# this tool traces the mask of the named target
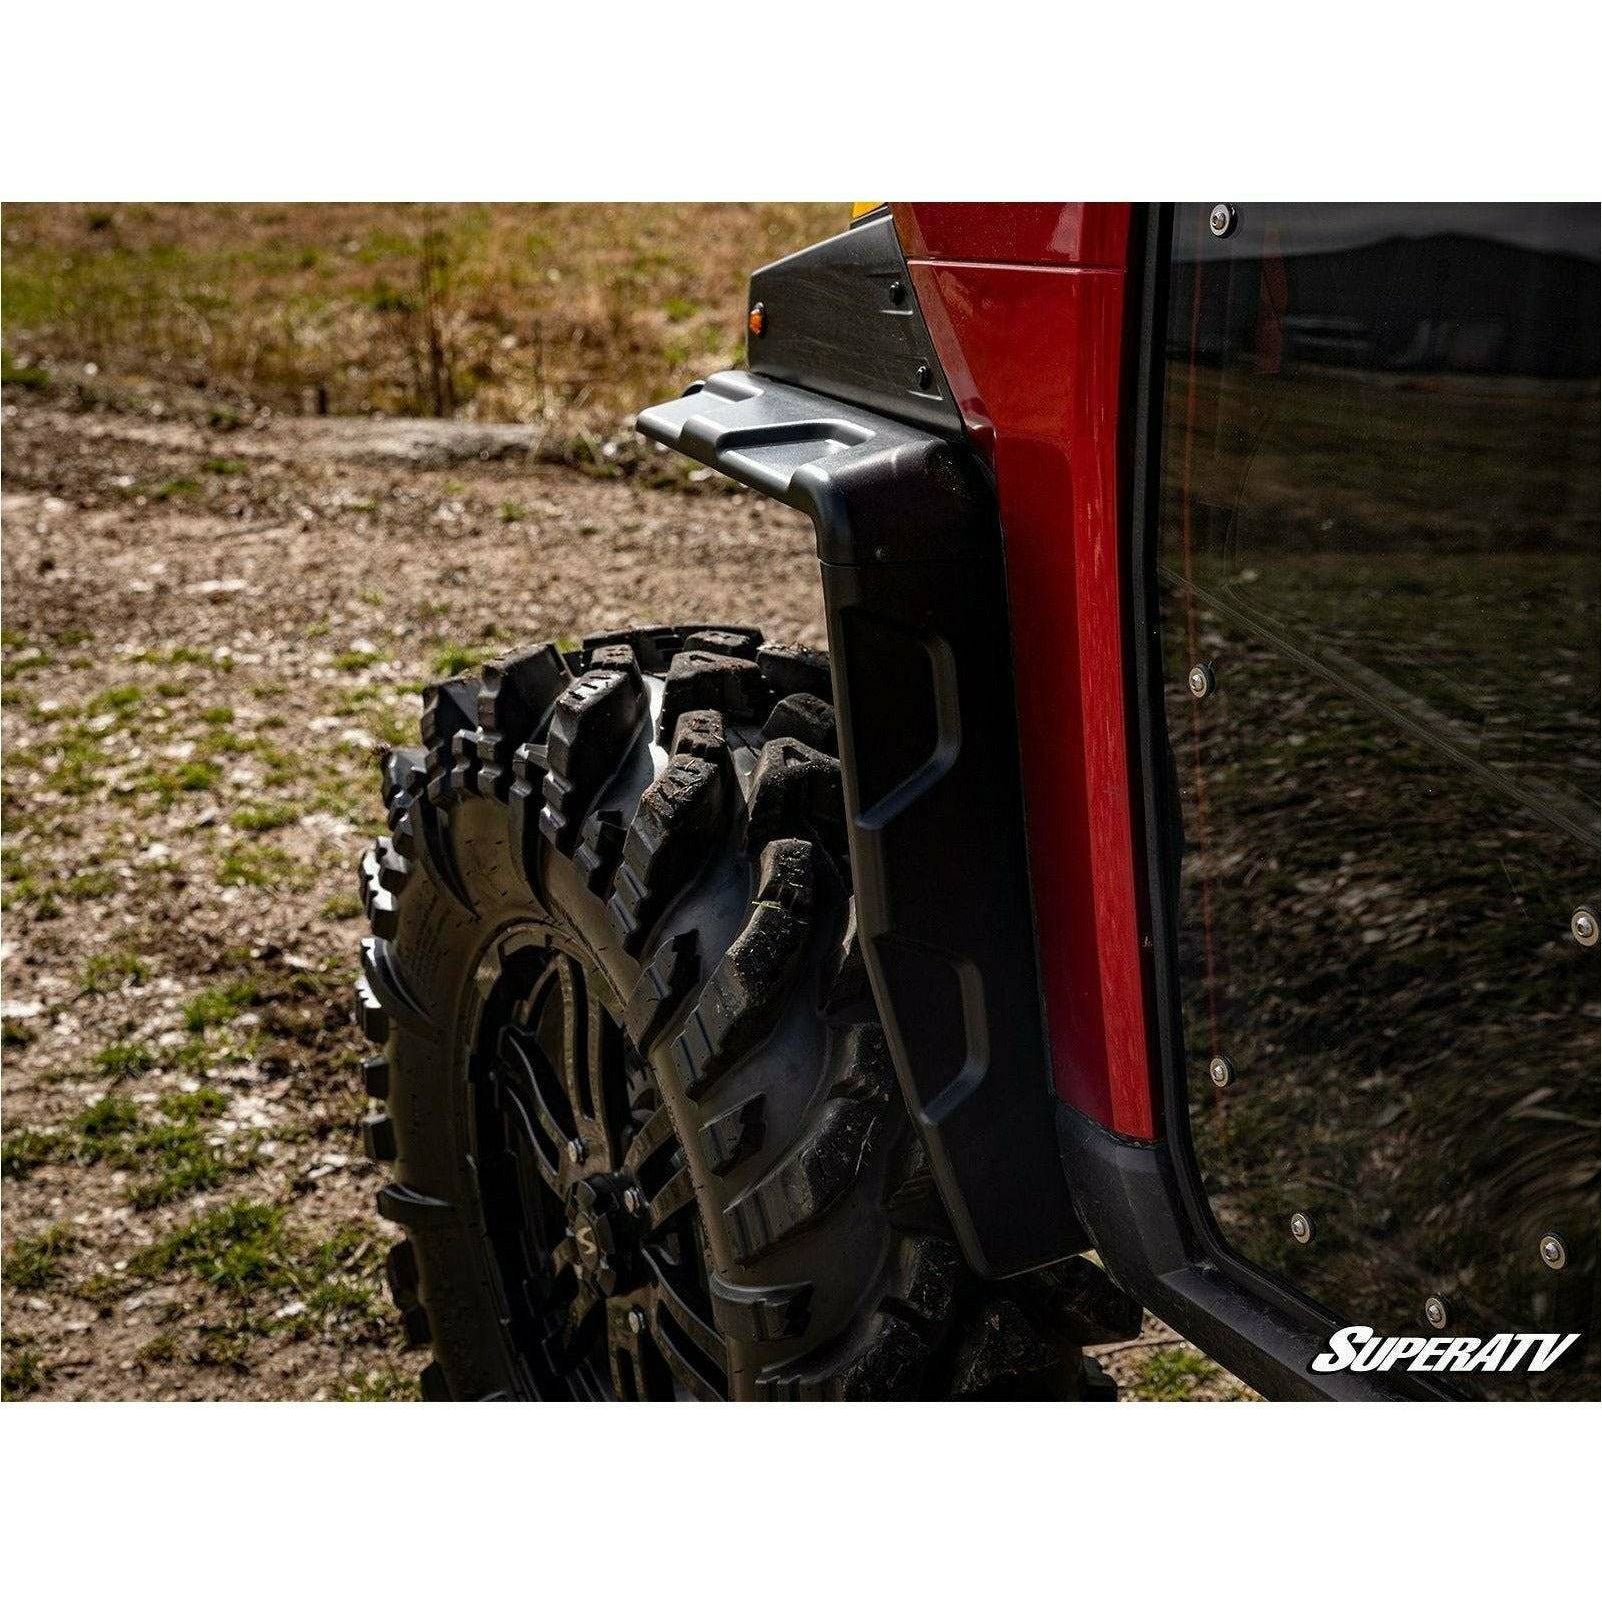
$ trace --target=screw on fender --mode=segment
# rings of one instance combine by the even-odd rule
[[[1209,228],[1214,237],[1221,239],[1227,238],[1234,232],[1237,221],[1237,214],[1234,206],[1227,203],[1218,203],[1212,207],[1209,216]]]
[[[1229,1057],[1221,1054],[1213,1057],[1210,1062],[1208,1071],[1211,1082],[1220,1089],[1227,1088],[1234,1082],[1236,1075],[1234,1064]]]
[[[1599,922],[1596,914],[1590,907],[1582,906],[1572,913],[1570,926],[1573,937],[1582,946],[1591,947],[1597,944],[1599,933]]]
[[[1203,699],[1212,693],[1216,684],[1215,675],[1211,664],[1199,663],[1192,666],[1187,675],[1187,685],[1193,697]]]
[[[1314,1237],[1314,1226],[1311,1217],[1304,1212],[1298,1211],[1292,1214],[1290,1221],[1290,1233],[1297,1244],[1304,1246],[1310,1244]]]
[[[1539,1256],[1544,1265],[1555,1271],[1561,1271],[1567,1265],[1567,1247],[1562,1237],[1554,1232],[1547,1232],[1541,1238],[1539,1244]]]
[[[1447,1328],[1450,1318],[1450,1311],[1447,1302],[1438,1295],[1429,1295],[1424,1304],[1424,1316],[1430,1327],[1439,1330]]]

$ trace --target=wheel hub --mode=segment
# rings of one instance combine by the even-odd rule
[[[569,1188],[565,1206],[568,1236],[573,1242],[575,1269],[580,1280],[594,1287],[602,1296],[612,1297],[633,1288],[640,1282],[639,1264],[634,1248],[639,1235],[633,1218],[623,1202],[633,1185],[627,1175],[614,1174],[581,1178]]]

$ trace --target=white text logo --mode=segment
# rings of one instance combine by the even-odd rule
[[[1327,1350],[1312,1359],[1311,1370],[1326,1373],[1348,1370],[1357,1373],[1387,1371],[1397,1367],[1412,1372],[1458,1373],[1477,1372],[1511,1373],[1525,1366],[1537,1373],[1546,1371],[1580,1336],[1576,1333],[1501,1333],[1484,1340],[1472,1337],[1377,1337],[1374,1330],[1365,1326],[1347,1326],[1331,1336]]]

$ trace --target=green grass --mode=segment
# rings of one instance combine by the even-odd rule
[[[50,375],[46,369],[37,365],[19,365],[15,363],[9,349],[0,349],[0,383],[18,388],[42,392],[50,386]]]
[[[139,1077],[153,1070],[158,1064],[157,1056],[146,1044],[134,1042],[117,1042],[103,1049],[94,1058],[95,1067],[107,1077],[118,1079]]]
[[[230,1022],[258,999],[258,989],[251,980],[236,980],[201,992],[187,1003],[183,1011],[183,1019],[186,1029],[198,1034],[211,1027]]]
[[[141,1117],[137,1105],[129,1098],[114,1094],[108,1094],[79,1113],[73,1120],[73,1125],[89,1144],[98,1145],[140,1128]]]
[[[214,762],[201,758],[195,758],[174,765],[158,767],[146,774],[137,787],[140,792],[157,797],[163,807],[170,806],[183,795],[203,793],[212,789],[221,777],[221,768]]]
[[[37,1038],[35,1031],[20,1020],[6,1018],[0,1026],[0,1044],[12,1049],[21,1049],[33,1043]],[[356,910],[360,912],[360,905],[358,900]]]
[[[308,881],[309,869],[280,848],[271,845],[246,843],[231,847],[225,851],[218,865],[217,882],[224,887],[236,886],[262,888],[275,886],[298,887]]]
[[[361,916],[362,906],[359,896],[352,892],[340,892],[328,898],[321,906],[320,913],[323,918],[332,922],[346,921]]]
[[[77,1239],[67,1226],[55,1223],[16,1241],[5,1253],[3,1271],[4,1282],[13,1290],[40,1290],[55,1284],[62,1277],[64,1261],[76,1247]]]
[[[384,654],[376,650],[357,650],[353,649],[336,654],[332,659],[332,666],[341,671],[358,671],[372,666],[384,660]]]
[[[0,1375],[0,1396],[5,1400],[20,1400],[32,1395],[42,1386],[48,1372],[31,1339],[26,1337],[12,1337],[8,1335],[5,1339],[3,1371]]]
[[[114,873],[106,869],[91,869],[75,874],[61,885],[61,894],[69,900],[85,900],[98,899],[114,893],[119,883]]]
[[[294,822],[300,814],[296,807],[286,804],[276,803],[242,807],[232,812],[230,821],[234,827],[249,833],[262,833],[272,831]]]
[[[350,1381],[335,1395],[334,1400],[342,1402],[414,1402],[421,1399],[417,1376],[406,1373],[391,1364],[381,1368],[371,1369]]]
[[[136,1278],[156,1278],[176,1272],[190,1273],[216,1288],[237,1293],[283,1278],[284,1209],[264,1203],[241,1200],[228,1202],[201,1215],[190,1224],[138,1252],[129,1261],[129,1273]]]
[[[149,498],[158,502],[164,502],[171,499],[192,497],[201,491],[200,481],[190,477],[176,477],[150,487],[145,492]]]
[[[111,951],[94,955],[87,960],[82,973],[81,988],[85,995],[101,995],[120,990],[130,984],[140,985],[149,977],[149,968],[144,959],[135,953]]]
[[[71,1155],[74,1145],[72,1138],[62,1130],[24,1128],[7,1135],[0,1147],[0,1173],[6,1178],[25,1178],[37,1168],[67,1160]]]
[[[124,685],[110,688],[94,696],[87,704],[84,710],[87,716],[98,716],[107,712],[126,712],[138,707],[144,697],[142,688],[136,685]]]
[[[259,1298],[290,1298],[304,1304],[273,1323],[300,1338],[334,1326],[370,1325],[375,1331],[387,1317],[378,1287],[383,1244],[362,1227],[347,1226],[320,1240],[296,1229],[286,1208],[265,1202],[236,1200],[212,1208],[129,1258],[128,1278],[147,1281],[188,1274],[240,1301],[247,1310]],[[258,1314],[245,1325],[215,1332],[229,1344],[261,1330]],[[247,1354],[243,1345],[223,1358],[231,1363]]]
[[[494,654],[493,648],[449,644],[438,648],[430,664],[435,675],[453,677],[479,665]]]
[[[1131,1394],[1142,1400],[1157,1401],[1175,1401],[1187,1399],[1199,1386],[1218,1377],[1222,1371],[1214,1363],[1194,1352],[1180,1348],[1156,1350],[1144,1358],[1138,1376],[1130,1387]]]

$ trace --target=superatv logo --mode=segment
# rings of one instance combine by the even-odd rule
[[[1347,1370],[1358,1373],[1403,1369],[1414,1372],[1455,1373],[1480,1372],[1509,1373],[1526,1366],[1536,1373],[1547,1371],[1580,1336],[1576,1333],[1513,1334],[1501,1333],[1484,1340],[1471,1337],[1379,1337],[1367,1326],[1348,1326],[1331,1335],[1328,1350],[1311,1359],[1310,1369],[1323,1373]]]

